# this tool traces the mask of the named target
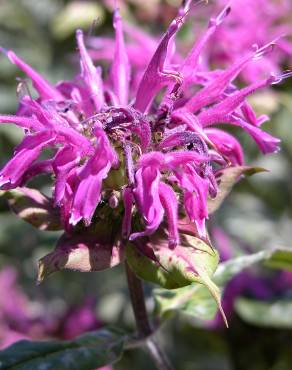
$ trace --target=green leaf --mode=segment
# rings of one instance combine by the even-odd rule
[[[243,298],[238,298],[235,303],[235,309],[238,315],[245,321],[253,325],[265,327],[276,328],[292,329],[292,302],[290,301],[280,300],[272,302],[267,302],[259,301],[251,299]]]
[[[31,341],[23,340],[16,343],[4,350],[0,351],[0,370],[57,370],[92,370],[117,361],[121,356],[126,339],[125,333],[113,328],[107,328],[85,334],[73,340],[67,341]]]
[[[162,289],[156,289],[154,293],[156,313],[165,318],[175,311],[179,311],[191,315],[200,319],[213,319],[216,313],[216,304],[212,299],[207,289],[203,286],[199,286],[195,283],[184,288],[177,289],[170,292]],[[258,263],[262,263],[266,266],[275,268],[292,269],[292,249],[286,248],[275,248],[277,249],[263,251],[250,255],[241,256],[220,264],[214,274],[213,279],[214,283],[223,289],[230,280],[236,275],[245,269]]]
[[[257,263],[262,263],[266,266],[269,267],[292,270],[292,248],[276,248],[269,250],[261,251],[254,254],[241,256],[220,264],[219,265],[214,275],[214,280],[218,285],[222,286],[229,282],[233,277],[245,269]]]
[[[270,254],[269,258],[266,258],[264,265],[271,268],[281,269],[288,270],[292,270],[292,249],[286,248],[280,248],[275,250]]]
[[[60,217],[58,209],[54,208],[51,200],[37,190],[24,187],[14,189],[0,192],[0,195],[6,197],[11,208],[17,216],[30,224],[35,227],[41,230],[47,230],[52,231],[61,230],[62,228],[60,221]]]
[[[211,214],[215,212],[221,205],[225,199],[227,197],[238,180],[242,175],[252,176],[254,174],[267,171],[263,168],[257,167],[238,166],[236,167],[230,167],[225,169],[221,171],[219,179],[220,182],[217,196],[213,199],[209,198],[207,204],[208,209],[208,213]]]

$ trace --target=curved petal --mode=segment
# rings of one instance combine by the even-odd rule
[[[160,181],[159,188],[159,194],[162,205],[165,211],[166,216],[168,224],[168,229],[169,247],[174,248],[178,245],[180,240],[177,226],[178,222],[178,202],[174,190],[168,185]]]
[[[46,80],[37,72],[16,55],[13,51],[7,51],[6,53],[11,62],[19,67],[32,81],[34,87],[39,94],[42,99],[59,101],[64,99],[63,95],[52,85]]]
[[[84,42],[83,33],[81,30],[77,30],[76,35],[79,50],[81,59],[80,58],[81,72],[82,77],[86,85],[90,92],[90,97],[94,103],[94,105],[98,113],[104,104],[103,86],[100,69],[97,69],[94,65],[85,47]]]
[[[117,8],[114,13],[114,19],[113,24],[115,29],[116,35],[114,56],[111,69],[111,76],[114,88],[114,92],[117,98],[120,105],[127,105],[128,101],[129,91],[130,71],[130,67],[124,40],[122,23],[122,19]]]
[[[243,150],[240,144],[237,139],[228,133],[222,130],[214,128],[208,128],[204,130],[208,137],[214,144],[217,150],[223,155],[228,158],[228,159],[234,166],[238,165],[242,165],[244,162],[244,157]]]
[[[145,167],[137,170],[136,175],[136,186],[133,191],[134,193],[136,203],[141,214],[145,222],[145,231],[141,232],[135,233],[130,236],[130,240],[133,240],[139,237],[153,234],[157,229],[162,221],[164,212],[160,199],[159,195],[159,191],[160,173],[158,169],[150,167]]]
[[[1,171],[0,176],[0,186],[8,183],[16,187],[24,174],[29,168],[34,161],[38,158],[43,148],[48,146],[54,142],[56,138],[54,134],[50,131],[42,131],[33,135],[27,135],[16,149],[15,153],[13,157],[6,165]]]
[[[75,147],[69,146],[65,146],[59,150],[54,159],[52,165],[56,178],[54,190],[54,196],[55,204],[60,205],[65,193],[66,184],[67,178],[71,170],[76,166],[77,166],[81,158],[77,151]]]
[[[94,154],[83,166],[79,174],[79,182],[74,197],[72,208],[72,214],[70,220],[71,225],[76,225],[83,218],[85,222],[89,226],[95,210],[101,199],[101,194],[102,182],[107,176],[112,166],[117,161],[117,157],[108,140],[105,134],[100,129],[97,146]]]

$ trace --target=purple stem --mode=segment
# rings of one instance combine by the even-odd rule
[[[134,314],[139,337],[141,338],[145,338],[145,342],[149,353],[155,364],[158,370],[173,370],[173,369],[168,359],[155,340],[152,336],[153,332],[148,317],[145,304],[145,299],[144,292],[141,280],[133,273],[126,261],[126,272],[129,291],[133,310]]]

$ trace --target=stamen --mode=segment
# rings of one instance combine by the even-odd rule
[[[98,22],[99,21],[101,20],[98,18],[97,18],[93,19],[93,20],[90,27],[88,31],[87,37],[89,38],[93,36],[94,32],[94,30],[97,28]]]
[[[19,82],[16,89],[16,93],[18,98],[20,99],[24,97],[26,95],[25,92],[29,95],[30,99],[33,99],[29,88],[28,83],[25,79],[17,77],[16,80],[19,81]]]
[[[209,27],[217,26],[220,25],[229,14],[231,11],[231,6],[228,4],[221,12],[216,18],[211,18],[209,23]]]
[[[114,209],[118,207],[119,203],[119,200],[117,194],[118,194],[117,192],[113,192],[110,196],[108,201],[110,208]]]
[[[285,71],[287,72],[283,72],[281,75],[277,76],[271,75],[271,79],[273,80],[271,83],[271,85],[274,85],[279,83],[283,81],[283,80],[292,76],[292,71]]]
[[[133,199],[133,194],[131,189],[127,187],[123,191],[124,211],[124,215],[122,225],[122,234],[123,238],[127,239],[129,236],[131,232],[131,223],[132,213]]]
[[[125,144],[124,146],[125,160],[126,167],[128,179],[131,186],[134,185],[135,181],[134,172],[134,166],[133,162],[131,146],[129,144]]]

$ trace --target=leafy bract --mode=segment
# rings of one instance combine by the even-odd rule
[[[57,271],[66,269],[83,272],[88,272],[99,271],[116,266],[124,259],[124,251],[119,232],[119,224],[115,223],[114,220],[110,223],[105,220],[97,225],[93,225],[92,227],[84,228],[80,231],[76,231],[71,233],[64,233],[60,238],[54,251],[43,257],[39,261],[38,282],[41,282],[47,276]]]
[[[126,258],[131,268],[140,278],[157,284],[167,289],[174,289],[188,286],[193,283],[201,284],[199,286],[205,286],[211,294],[222,313],[223,319],[225,317],[221,307],[220,298],[220,290],[211,279],[217,267],[219,260],[218,253],[211,246],[194,236],[192,229],[180,233],[181,240],[180,244],[173,249],[169,248],[166,235],[161,232],[150,238],[144,238],[142,250],[133,243],[127,245],[126,252]],[[152,260],[149,256],[150,250],[153,253]],[[184,293],[188,290],[183,288]]]

